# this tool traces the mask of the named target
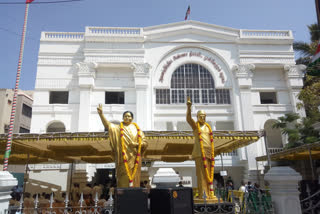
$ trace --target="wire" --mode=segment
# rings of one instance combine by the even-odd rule
[[[21,37],[21,34],[18,33],[2,27],[0,25],[0,31],[4,31],[11,34]],[[38,41],[39,41],[39,40],[33,37],[27,36],[26,37],[26,38],[31,40]]]
[[[76,1],[85,1],[83,0],[59,0],[61,1],[57,1],[43,2],[38,2],[36,1],[28,4],[44,4],[59,3],[73,2]],[[13,4],[27,4],[24,2],[0,2],[0,4],[8,4],[6,5]]]

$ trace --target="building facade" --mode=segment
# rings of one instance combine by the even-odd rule
[[[18,92],[16,104],[16,111],[14,124],[13,133],[30,133],[31,119],[32,115],[33,91],[25,91],[19,90]],[[1,99],[0,106],[0,134],[7,133],[9,129],[11,111],[12,107],[14,91],[13,89],[0,89],[0,101]]]
[[[32,133],[59,132],[72,132],[105,131],[96,110],[98,105],[102,103],[105,117],[112,122],[120,122],[124,111],[129,110],[134,113],[134,119],[143,130],[163,130],[174,131],[191,130],[186,121],[186,97],[190,96],[193,103],[192,115],[195,119],[197,110],[206,110],[207,120],[214,130],[269,130],[273,121],[288,112],[297,112],[303,116],[305,111],[296,109],[297,95],[303,84],[302,80],[304,66],[295,64],[292,32],[288,30],[242,30],[194,21],[193,20],[142,28],[103,27],[86,27],[84,32],[65,33],[61,32],[42,32],[40,44],[31,129]],[[247,147],[223,156],[223,162],[217,157],[215,170],[219,172],[224,167],[237,184],[243,179],[256,180],[264,166],[255,161],[255,157],[266,154],[264,138],[259,141]],[[184,180],[191,180],[190,185],[196,186],[193,160],[182,163],[172,163],[156,162],[144,172],[151,177],[159,167],[173,167]],[[282,148],[285,143],[279,132],[268,132],[269,147]],[[96,166],[88,166],[87,171],[92,175]]]

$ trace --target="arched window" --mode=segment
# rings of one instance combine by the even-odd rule
[[[65,132],[65,127],[63,123],[61,122],[54,122],[50,124],[47,128],[47,133],[56,132]]]
[[[230,96],[229,89],[215,89],[214,79],[208,70],[202,66],[197,64],[184,64],[176,69],[172,75],[171,84],[171,89],[156,89],[156,104],[171,104],[186,103],[186,97],[189,96],[193,103],[208,104],[230,104]]]

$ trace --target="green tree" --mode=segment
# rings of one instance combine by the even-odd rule
[[[298,97],[302,102],[298,104],[298,108],[304,107],[307,113],[307,117],[312,118],[311,120],[315,122],[320,120],[320,113],[318,107],[320,104],[320,76],[311,76],[306,73],[304,80],[304,86],[300,93],[299,93]],[[318,24],[312,24],[307,26],[309,30],[310,38],[311,43],[301,42],[294,42],[293,45],[294,50],[300,54],[300,58],[296,59],[296,64],[303,64],[308,65],[311,61],[312,57],[315,55],[320,37],[320,29]],[[319,68],[310,68],[317,70]]]
[[[297,105],[298,109],[305,108],[307,116],[313,122],[315,122],[320,121],[320,113],[318,107],[319,109],[320,103],[320,76],[312,76],[306,75],[304,83],[304,86],[300,92],[298,96],[298,97],[302,102],[298,103]]]
[[[283,134],[288,136],[288,141],[287,148],[291,148],[302,145],[302,144],[313,143],[317,141],[319,141],[319,134],[311,125],[315,122],[310,118],[302,118],[299,122],[297,121],[301,118],[300,117],[297,113],[288,113],[284,115],[286,116],[279,117],[277,121],[272,127],[273,128],[277,128],[281,129],[282,133]]]

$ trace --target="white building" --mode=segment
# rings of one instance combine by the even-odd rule
[[[186,109],[186,95],[191,96],[193,101],[193,115],[195,119],[197,109],[206,110],[207,120],[216,130],[253,130],[270,129],[273,120],[289,112],[305,113],[296,108],[298,93],[302,86],[303,66],[295,65],[294,53],[292,48],[293,38],[291,30],[250,30],[236,29],[193,21],[181,22],[141,28],[101,27],[86,27],[84,32],[43,32],[41,36],[37,76],[34,95],[33,113],[31,133],[42,133],[56,131],[76,132],[105,131],[96,110],[98,104],[102,103],[106,118],[112,121],[121,121],[123,112],[128,109],[134,113],[136,121],[143,130],[191,130],[185,119]],[[255,157],[265,155],[264,139],[260,139],[258,142],[229,155],[224,156],[223,163],[237,186],[242,179],[257,180],[257,171],[263,170],[263,165],[256,163]],[[151,177],[159,167],[172,167],[183,176],[191,176],[193,181],[195,172],[193,161],[182,163],[169,163],[157,162],[148,170]],[[280,149],[283,145],[279,132],[273,131],[268,133],[269,147]],[[219,159],[216,163],[216,172],[222,170]]]

